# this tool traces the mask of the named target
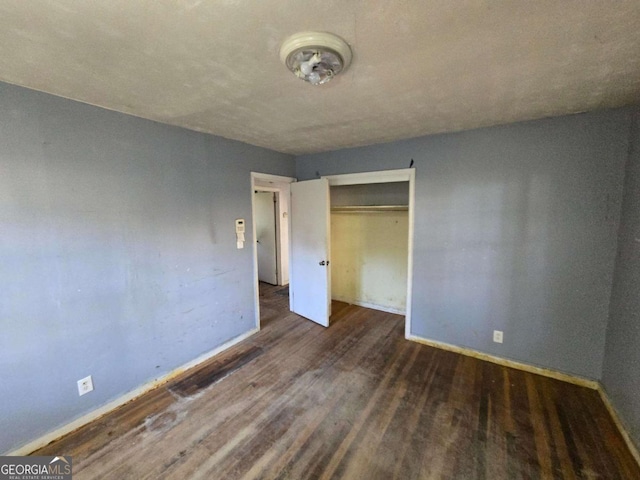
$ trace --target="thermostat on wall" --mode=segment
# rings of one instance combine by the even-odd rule
[[[242,249],[244,245],[245,239],[245,223],[244,219],[235,219],[235,229],[236,235],[237,249]]]

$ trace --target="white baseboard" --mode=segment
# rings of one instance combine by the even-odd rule
[[[394,314],[405,315],[406,311],[405,309],[398,308],[386,306],[381,305],[368,302],[359,301],[349,298],[334,295],[331,300],[334,300],[350,304],[372,309]]]
[[[437,348],[457,353],[504,366],[556,379],[595,390],[599,389],[599,383],[596,381],[564,373],[555,370],[539,367],[524,363],[511,360],[488,354],[468,348],[460,347],[442,342],[436,341],[413,335],[405,337],[409,340]]]
[[[258,332],[260,328],[255,328],[232,339],[218,347],[177,368],[170,372],[131,391],[84,415],[18,448],[3,454],[7,456],[20,456],[27,455],[38,449],[43,447],[55,440],[93,421],[115,409],[148,392],[166,383],[184,372],[197,366]]]
[[[611,402],[603,386],[599,383],[598,391],[604,404],[609,412],[629,449],[637,462],[640,466],[640,451],[632,438],[628,432],[629,431],[615,408]]]

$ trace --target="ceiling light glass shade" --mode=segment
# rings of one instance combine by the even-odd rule
[[[303,32],[291,36],[284,41],[280,50],[280,57],[282,61],[297,77],[315,85],[326,83],[349,66],[352,56],[351,49],[343,39],[333,34],[322,32]]]

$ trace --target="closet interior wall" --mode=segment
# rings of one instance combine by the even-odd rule
[[[331,208],[331,228],[332,276],[331,281],[332,299],[389,312],[404,314],[406,310],[407,282],[409,182],[393,182],[389,183],[336,186],[330,188]]]

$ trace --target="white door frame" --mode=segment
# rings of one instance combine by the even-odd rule
[[[254,288],[254,299],[255,325],[258,330],[260,329],[259,281],[258,276],[257,247],[255,240],[256,236],[255,211],[255,200],[254,194],[255,190],[272,191],[277,192],[281,199],[283,195],[290,199],[290,191],[289,184],[297,181],[295,178],[256,172],[251,172],[251,195],[252,235],[252,244]],[[278,266],[279,273],[279,279],[282,278],[283,271],[282,266],[283,255],[279,254],[280,263]],[[281,253],[280,236],[279,234],[278,245],[279,253]],[[280,217],[277,223],[276,228],[280,230]]]
[[[405,321],[405,338],[409,338],[411,334],[412,300],[413,264],[414,224],[415,198],[415,168],[409,168],[407,169],[401,169],[358,173],[324,176],[322,177],[328,179],[330,186],[400,182],[409,181],[408,235],[407,284],[407,291]]]

